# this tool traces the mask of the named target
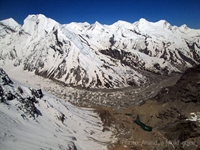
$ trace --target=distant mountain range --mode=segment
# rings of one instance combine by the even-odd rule
[[[115,88],[131,86],[141,86],[151,82],[148,72],[164,75],[171,75],[172,73],[181,72],[190,67],[195,66],[200,63],[200,30],[189,29],[185,24],[180,27],[170,25],[167,21],[163,20],[153,23],[146,20],[142,19],[132,24],[124,21],[119,21],[111,25],[103,25],[97,22],[93,24],[85,23],[79,23],[61,24],[40,14],[41,15],[30,15],[24,20],[24,24],[21,26],[12,18],[0,21],[0,65],[4,66],[9,65],[16,67],[23,67],[24,70],[35,72],[35,74],[59,81],[67,85],[84,87],[89,88]]]

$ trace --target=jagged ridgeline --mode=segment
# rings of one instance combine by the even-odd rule
[[[134,23],[119,21],[111,25],[103,25],[97,22],[93,24],[85,23],[79,23],[61,24],[43,15],[29,15],[24,21],[22,26],[12,19],[0,21],[0,65],[12,64],[16,67],[21,66],[26,70],[51,79],[59,81],[67,85],[74,86],[78,86],[90,88],[115,88],[133,86],[142,86],[152,81],[149,72],[154,74],[165,75],[170,75],[177,72],[182,72],[187,68],[199,64],[200,60],[200,30],[191,29],[184,25],[180,27],[172,26],[164,20],[153,23],[146,20],[142,19]]]

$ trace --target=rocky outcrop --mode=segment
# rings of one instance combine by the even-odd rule
[[[2,85],[6,85],[13,84],[13,83],[5,72],[1,67],[0,69],[0,82]]]
[[[17,100],[18,102],[16,105],[19,107],[17,108],[23,112],[21,115],[23,118],[26,117],[30,117],[34,118],[39,115],[42,115],[38,109],[36,108],[35,103],[37,103],[39,102],[35,99],[38,98],[42,98],[43,94],[41,90],[37,90],[30,88],[31,95],[25,95],[22,88],[20,86],[16,89],[13,88],[14,83],[13,82],[2,68],[0,68],[0,102],[4,103],[8,105],[9,105],[8,101]]]

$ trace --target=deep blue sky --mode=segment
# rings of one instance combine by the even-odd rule
[[[171,25],[175,25],[179,26],[186,23],[188,27],[192,28],[196,28],[200,29],[200,0],[0,0],[0,20],[11,18],[15,19],[18,23],[23,24],[23,20],[30,14],[43,14],[48,17],[53,19],[62,24],[66,23],[75,22],[85,22],[94,23],[96,20],[102,24],[111,24],[119,20],[123,20],[132,23],[139,20],[141,18],[145,18],[146,20],[154,22],[163,19],[168,21]]]

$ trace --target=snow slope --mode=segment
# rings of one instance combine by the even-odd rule
[[[149,22],[143,18],[133,24],[123,21],[119,21],[111,25],[103,25],[98,22],[92,24],[86,23],[77,23],[73,22],[69,24],[62,25],[51,19],[40,14],[38,15],[30,15],[24,20],[24,24],[21,26],[11,19],[0,21],[0,65],[12,64],[16,67],[21,65],[26,70],[33,72],[38,75],[62,82],[68,85],[85,87],[90,88],[114,88],[132,86],[141,86],[148,83],[150,79],[145,73],[145,71],[161,74],[169,75],[174,72],[179,72],[183,71],[187,68],[199,64],[200,60],[200,30],[191,29],[184,25],[180,27],[172,26],[165,20],[161,20],[155,23]]]
[[[100,150],[107,149],[106,145],[112,141],[111,135],[112,135],[111,131],[107,131],[103,132],[103,124],[100,118],[97,113],[95,113],[93,109],[85,108],[79,108],[69,103],[43,91],[43,94],[36,89],[29,87],[28,88],[26,84],[22,84],[15,80],[11,81],[5,72],[0,68],[0,149],[8,150],[13,149],[19,150],[32,149],[41,149],[80,150],[86,150],[93,149]]]

